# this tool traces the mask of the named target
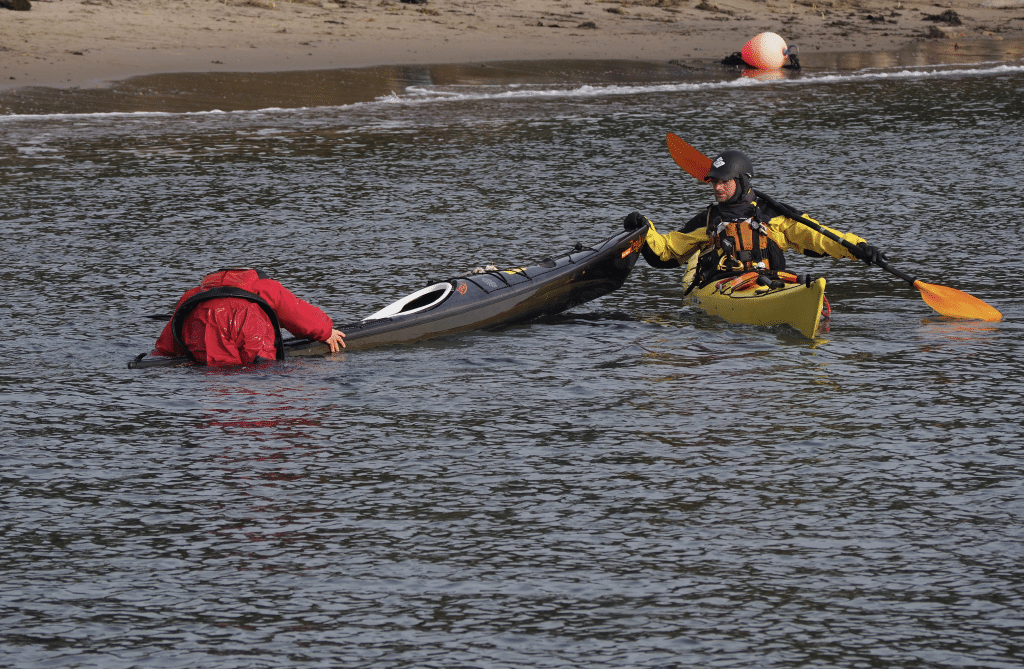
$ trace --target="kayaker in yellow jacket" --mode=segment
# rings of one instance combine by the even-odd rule
[[[665,268],[683,266],[694,252],[700,252],[697,283],[706,283],[719,277],[754,271],[770,276],[786,268],[784,250],[792,249],[813,257],[855,258],[871,263],[886,259],[885,254],[856,235],[827,229],[851,243],[853,250],[792,218],[754,191],[750,184],[754,171],[750,160],[740,151],[730,150],[722,153],[714,159],[706,180],[712,186],[716,202],[685,224],[681,230],[661,234],[641,213],[633,212],[624,219],[624,226],[628,231],[650,223],[642,250],[645,260],[653,267]]]

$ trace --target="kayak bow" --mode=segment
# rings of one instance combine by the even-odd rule
[[[697,254],[693,254],[687,264],[683,281],[684,301],[713,316],[717,316],[730,323],[765,326],[788,325],[812,340],[819,330],[826,280],[822,278],[798,281],[795,275],[779,274],[790,277],[791,281],[777,280],[767,285],[758,281],[759,275],[755,272],[716,280],[701,286],[693,286],[697,273]]]

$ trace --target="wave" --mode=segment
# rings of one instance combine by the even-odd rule
[[[287,108],[275,106],[255,110],[167,112],[154,111],[26,114],[0,115],[0,123],[30,120],[40,120],[126,118],[193,117],[232,115],[243,116],[288,114],[313,110],[369,109],[384,105],[410,105],[464,102],[560,98],[594,98],[651,93],[705,92],[714,90],[753,87],[800,87],[887,80],[907,80],[937,78],[958,78],[1024,74],[1024,65],[1000,61],[971,64],[906,66],[899,69],[870,68],[848,73],[788,73],[749,70],[737,78],[715,80],[632,84],[494,84],[433,86],[429,85],[410,85],[400,93],[394,92],[373,100],[341,105]]]
[[[793,75],[760,71],[735,79],[715,81],[625,85],[621,84],[588,84],[573,86],[541,86],[519,85],[490,92],[480,89],[497,87],[464,87],[449,86],[445,87],[411,86],[401,95],[395,93],[378,98],[376,102],[388,104],[411,104],[440,102],[565,97],[595,97],[652,93],[705,92],[709,90],[772,86],[803,86],[881,80],[968,77],[1024,73],[1024,65],[1010,65],[1003,63],[971,67],[949,66],[945,69],[935,66],[924,66],[888,71],[873,69],[844,74],[817,73]]]

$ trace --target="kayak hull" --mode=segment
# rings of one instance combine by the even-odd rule
[[[688,261],[683,281],[685,302],[713,316],[717,316],[730,323],[763,326],[788,325],[812,340],[817,335],[820,325],[826,282],[824,278],[794,283],[786,283],[781,287],[770,288],[758,284],[750,278],[734,277],[712,282],[702,287],[690,288],[696,278],[697,253]]]
[[[574,249],[560,256],[545,259],[533,265],[472,273],[429,285],[406,296],[359,321],[334,325],[345,334],[346,350],[358,350],[390,345],[405,344],[464,332],[512,325],[559,313],[612,292],[623,284],[637,261],[646,228],[616,234],[590,248],[578,243]],[[290,340],[285,343],[286,357],[320,356],[330,352],[326,343],[304,340]],[[186,358],[145,357],[129,362],[129,368],[183,364]]]

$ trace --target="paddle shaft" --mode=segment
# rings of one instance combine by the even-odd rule
[[[842,244],[846,248],[857,254],[857,247],[849,241],[800,214],[788,206],[778,202],[766,194],[754,189],[754,194],[760,199],[784,213],[795,220],[831,239]],[[907,282],[912,286],[917,283],[917,279],[893,267],[883,260],[879,259],[874,264]]]

